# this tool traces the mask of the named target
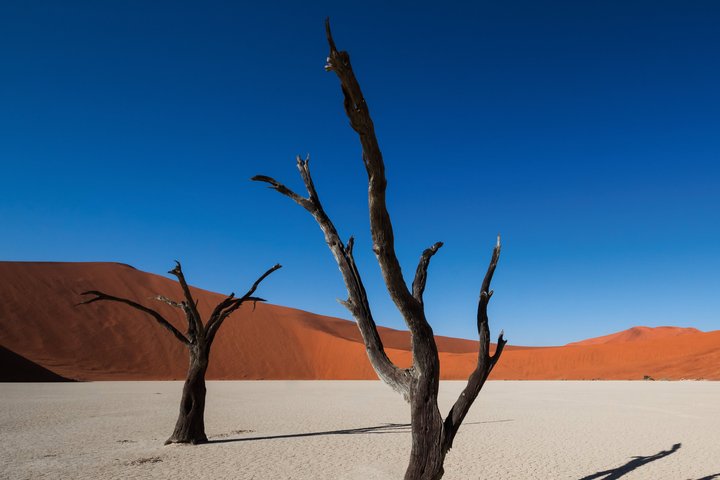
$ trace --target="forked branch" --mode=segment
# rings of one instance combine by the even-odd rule
[[[467,385],[454,404],[444,422],[442,447],[446,453],[451,448],[455,436],[462,422],[479,393],[493,368],[499,359],[507,342],[504,338],[503,331],[499,335],[495,352],[491,357],[489,353],[490,345],[489,320],[487,310],[489,302],[493,292],[490,288],[493,275],[499,259],[501,247],[500,236],[498,235],[489,266],[483,281],[479,298],[477,314],[477,322],[479,338],[479,353],[476,367],[469,377]]]
[[[275,271],[281,268],[281,264],[276,264],[260,276],[243,296],[239,298],[235,298],[233,293],[217,305],[207,323],[205,330],[205,336],[208,342],[212,343],[216,333],[226,318],[240,307],[245,301],[264,302],[265,300],[261,298],[252,296],[262,281]]]
[[[310,200],[299,195],[274,179],[270,177],[262,175],[257,175],[251,178],[252,181],[258,181],[268,183],[271,188],[290,198],[307,210],[311,212],[312,204]],[[297,160],[299,169],[303,161],[298,155]],[[305,161],[309,161],[309,159]]]
[[[156,311],[150,308],[146,307],[131,300],[106,294],[100,291],[93,290],[81,293],[81,295],[93,295],[95,296],[79,303],[78,305],[85,305],[93,303],[97,301],[113,301],[123,303],[150,315],[162,326],[174,335],[178,340],[187,345],[194,343],[184,335],[161,315]]]
[[[201,335],[204,329],[200,315],[197,308],[197,302],[193,297],[184,276],[180,262],[176,260],[176,266],[168,272],[176,276],[180,284],[186,299],[185,303],[187,307],[189,314],[187,314],[188,326],[188,331],[192,334]]]
[[[176,301],[161,295],[157,295],[153,298],[156,300],[167,304],[175,308],[182,310],[185,315],[186,320],[188,325],[188,329],[187,333],[188,337],[192,339],[195,338],[195,323],[192,319],[193,314],[186,301],[178,302]]]

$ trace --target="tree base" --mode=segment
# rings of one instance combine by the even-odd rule
[[[170,438],[165,441],[164,445],[175,444],[187,444],[196,445],[201,444],[208,443],[207,437],[203,437],[199,438],[185,438],[187,439]]]

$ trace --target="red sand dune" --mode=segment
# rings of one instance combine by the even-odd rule
[[[699,330],[694,328],[684,328],[668,326],[655,327],[637,326],[626,330],[608,335],[571,343],[567,345],[590,345],[616,343],[621,343],[637,341],[652,340],[663,338],[672,337],[680,335],[703,333]]]
[[[0,345],[36,364],[66,378],[82,380],[184,379],[187,357],[182,345],[150,317],[119,304],[104,302],[75,307],[82,291],[94,289],[133,299],[154,307],[182,330],[184,321],[179,312],[148,298],[158,294],[179,298],[179,285],[168,278],[139,271],[126,265],[111,263],[72,263],[0,262]],[[258,304],[253,312],[252,305],[245,305],[225,322],[215,341],[208,375],[211,379],[376,379],[369,364],[355,323],[275,305]],[[636,327],[627,331],[560,347],[508,347],[492,375],[493,379],[641,379],[646,375],[659,379],[701,378],[720,379],[720,331],[703,333],[694,329]],[[477,342],[438,336],[443,379],[466,379],[476,362]],[[408,332],[380,328],[389,356],[402,366],[410,366],[409,337]],[[225,296],[193,288],[204,316]]]

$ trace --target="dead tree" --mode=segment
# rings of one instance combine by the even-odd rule
[[[204,423],[204,414],[206,393],[205,376],[208,367],[210,351],[217,332],[225,320],[246,301],[256,302],[265,300],[253,295],[259,284],[270,274],[282,266],[277,264],[265,272],[242,297],[236,298],[233,292],[217,305],[211,314],[209,320],[204,325],[197,307],[197,301],[193,298],[181,268],[181,264],[177,260],[175,268],[168,272],[176,276],[182,289],[185,300],[179,302],[160,295],[155,296],[154,299],[179,309],[183,312],[187,321],[187,333],[182,333],[155,310],[144,306],[131,300],[114,296],[95,290],[84,292],[80,295],[95,295],[79,304],[85,305],[98,301],[112,301],[126,304],[151,316],[183,344],[187,347],[189,355],[189,367],[183,389],[179,415],[173,433],[164,444],[177,443],[199,444],[207,442]]]
[[[437,401],[439,382],[439,356],[432,329],[425,316],[423,297],[430,260],[442,245],[440,241],[422,252],[411,288],[405,282],[395,251],[392,223],[386,205],[386,180],[383,160],[367,105],[351,66],[348,52],[337,50],[326,19],[326,32],[330,51],[325,68],[338,76],[344,97],[344,108],[352,127],[359,135],[369,186],[368,194],[370,223],[373,246],[388,292],[404,319],[410,332],[413,363],[409,369],[398,368],[387,356],[373,318],[365,290],[353,256],[353,237],[345,245],[322,206],[310,174],[309,159],[297,158],[297,166],[308,193],[307,197],[299,195],[274,179],[266,176],[255,176],[253,180],[268,183],[271,188],[290,198],[308,211],[319,225],[341,272],[349,297],[341,302],[355,318],[365,344],[369,359],[378,376],[409,402],[411,411],[412,447],[405,480],[434,480],[442,478],[444,460],[463,420],[501,354],[506,341],[501,332],[494,354],[490,355],[490,337],[487,309],[492,293],[490,283],[500,255],[500,239],[499,235],[481,289],[477,314],[477,325],[480,343],[477,364],[465,388],[445,418],[441,416]]]

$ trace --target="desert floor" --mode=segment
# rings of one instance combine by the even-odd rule
[[[400,479],[406,465],[410,442],[408,406],[382,383],[370,381],[209,381],[205,428],[211,442],[202,446],[162,445],[174,426],[182,386],[181,382],[108,382],[49,384],[0,384],[0,479],[83,479],[174,478],[197,479]],[[446,461],[446,479],[671,479],[675,480],[720,478],[720,382],[613,382],[489,381],[467,417]],[[443,413],[447,411],[465,383],[443,381],[440,396]]]

